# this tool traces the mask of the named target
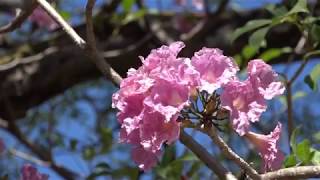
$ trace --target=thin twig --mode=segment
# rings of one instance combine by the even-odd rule
[[[34,163],[41,166],[50,167],[50,164],[52,163],[45,161],[41,160],[35,157],[30,154],[24,153],[26,152],[19,151],[15,149],[9,149],[9,153],[13,155],[14,156],[19,157],[23,159]]]
[[[205,128],[197,127],[198,130],[209,136],[220,149],[224,155],[228,158],[232,160],[244,170],[251,178],[256,179],[260,179],[260,176],[255,169],[251,167],[248,163],[233,151],[223,140],[218,134],[218,133],[214,127],[213,128],[209,128],[203,127]]]
[[[291,178],[298,179],[317,178],[320,178],[320,166],[302,166],[298,167],[295,167],[282,169],[275,171],[266,173],[261,175],[261,179],[264,180],[287,179]]]
[[[88,43],[86,48],[90,55],[92,60],[103,74],[104,75],[112,81],[115,85],[119,85],[122,79],[120,75],[107,63],[103,57],[103,55],[98,51],[96,47],[96,43],[93,26],[92,17],[92,11],[95,4],[96,0],[88,0],[86,7],[86,21],[87,27],[86,25],[87,41]]]
[[[10,101],[7,99],[5,99],[5,105],[6,109],[9,113],[10,119],[9,119],[7,127],[2,127],[3,129],[7,131],[28,148],[32,152],[36,155],[42,160],[48,162],[50,162],[50,168],[54,170],[58,174],[62,177],[69,180],[70,179],[74,179],[74,177],[78,176],[77,174],[70,170],[56,164],[55,163],[52,157],[51,151],[50,150],[46,150],[37,146],[27,139],[24,134],[20,131],[19,127],[16,125],[14,119],[13,121],[14,115],[14,110],[10,107],[12,107]]]
[[[203,146],[202,146],[198,143],[189,135],[182,129],[181,128],[180,135],[180,141],[194,153],[200,160],[206,164],[208,168],[209,168],[221,179],[236,179],[232,174],[232,173],[223,167],[218,160],[217,160],[205,150]]]
[[[2,33],[6,33],[11,32],[20,27],[32,13],[35,8],[36,8],[37,4],[34,0],[29,8],[28,6],[25,7],[17,13],[14,19],[7,24],[1,27],[0,28],[0,34]]]
[[[42,8],[60,25],[61,25],[63,29],[72,39],[80,48],[85,48],[86,43],[85,42],[74,30],[61,16],[46,0],[37,0],[37,1]]]
[[[292,83],[297,79],[304,69],[309,60],[312,56],[315,56],[320,54],[320,50],[314,50],[316,51],[312,51],[308,53],[306,53],[303,57],[303,61],[299,68],[296,70],[293,76],[288,83],[290,84],[294,84]]]
[[[304,68],[308,61],[306,60],[304,60],[301,65],[295,73],[291,80],[285,79],[285,83],[287,92],[286,96],[287,108],[288,128],[288,137],[290,143],[290,141],[291,135],[294,129],[294,121],[293,117],[292,98],[292,84],[296,78],[297,78]],[[295,47],[293,52],[289,57],[287,62],[287,66],[285,72],[287,71],[291,63],[297,55],[301,54],[305,45],[307,42],[308,33],[305,30],[304,32],[303,30],[302,35]]]

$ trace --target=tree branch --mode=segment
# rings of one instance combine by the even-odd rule
[[[275,171],[266,173],[262,175],[261,174],[261,179],[264,180],[273,180],[278,179],[276,180],[283,179],[293,178],[295,179],[304,178],[302,179],[311,178],[320,178],[320,166],[302,166],[298,167],[294,167],[282,169]]]
[[[11,134],[19,141],[23,144],[42,160],[44,162],[49,165],[49,167],[53,169],[56,172],[62,177],[66,179],[71,180],[78,176],[78,175],[70,170],[56,164],[55,163],[52,158],[51,153],[43,149],[41,149],[34,144],[32,143],[23,135],[18,127],[13,121],[10,121],[8,128],[4,129],[7,131]]]
[[[32,1],[31,5],[26,5],[23,10],[19,10],[14,19],[8,23],[8,24],[1,27],[0,28],[0,34],[2,33],[6,33],[11,32],[20,27],[25,20],[30,16],[35,8],[36,8],[37,4],[35,1]]]
[[[197,127],[196,128],[196,129],[208,135],[220,149],[224,155],[232,160],[244,170],[251,178],[255,179],[259,179],[260,177],[260,176],[254,168],[253,168],[244,160],[231,149],[223,140],[218,134],[218,133],[214,127],[213,128],[209,128],[203,127],[205,128]]]
[[[91,58],[97,67],[102,73],[105,76],[111,80],[115,85],[119,85],[122,79],[120,75],[107,63],[103,57],[103,55],[98,51],[96,47],[96,43],[93,26],[92,17],[92,10],[95,4],[95,0],[88,0],[86,7],[86,17],[87,27],[86,25],[87,39],[88,43],[86,49],[89,53],[91,57]]]
[[[84,48],[86,44],[85,42],[74,30],[61,16],[46,0],[37,0],[37,1],[42,8],[60,25],[61,25],[63,29],[72,39],[80,48]]]
[[[217,159],[216,159],[205,150],[203,146],[202,146],[198,143],[189,135],[181,128],[180,135],[180,141],[196,155],[200,160],[206,164],[208,168],[212,170],[220,179],[236,179],[232,174],[232,173],[223,167]]]

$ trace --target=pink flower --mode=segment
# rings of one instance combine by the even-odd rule
[[[140,132],[141,144],[144,148],[144,149],[152,152],[156,152],[160,150],[163,143],[171,144],[179,138],[179,131],[180,125],[181,124],[176,121],[177,117],[177,115],[176,115],[170,119],[167,123],[166,118],[163,114],[157,111],[152,109],[152,107],[146,107],[144,112],[143,115],[143,121],[140,127],[141,131]]]
[[[191,61],[196,70],[200,72],[201,80],[200,90],[205,90],[210,93],[221,87],[223,85],[227,83],[231,80],[235,78],[236,74],[239,69],[232,59],[232,58],[223,55],[223,53],[220,49],[210,48],[204,48],[197,52],[196,52],[194,56]]]
[[[242,82],[237,80],[233,80],[235,81],[230,82],[224,86],[223,93],[221,94],[221,98],[222,106],[230,111],[230,116],[234,130],[241,136],[242,136],[248,132],[251,122],[255,122],[259,121],[260,115],[265,111],[267,107],[265,101],[261,95],[252,87],[251,81],[246,81]]]
[[[21,172],[22,172],[22,176],[21,180],[48,180],[49,176],[48,175],[39,173],[36,168],[35,169],[32,165],[28,164],[24,164],[26,165],[23,165]]]
[[[272,171],[276,170],[280,168],[284,159],[284,156],[283,152],[279,149],[279,141],[281,133],[281,123],[278,123],[278,124],[274,130],[270,134],[266,135],[259,134],[251,132],[249,132],[244,136],[252,143],[256,146],[259,151],[259,155],[262,157],[263,161],[262,171],[264,172],[268,171]]]
[[[234,78],[234,79],[226,83],[223,87],[223,91],[221,95],[221,99],[222,105],[230,111],[232,123],[234,130],[241,136],[248,132],[250,125],[250,123],[259,121],[260,116],[267,108],[266,104],[266,100],[272,99],[274,96],[282,94],[285,90],[281,82],[277,82],[277,74],[273,71],[271,66],[266,64],[261,60],[251,60],[248,65],[248,79],[242,82]]]
[[[145,59],[142,58],[143,65],[137,70],[131,69],[128,73],[128,77],[121,82],[120,90],[113,95],[113,107],[115,107],[120,111],[117,115],[119,123],[121,124],[120,137],[120,141],[131,144],[136,148],[133,152],[135,162],[137,162],[140,168],[146,170],[155,165],[163,143],[171,143],[177,140],[179,136],[179,124],[176,120],[180,112],[185,106],[189,104],[189,98],[191,94],[199,84],[199,73],[195,70],[191,64],[190,59],[186,58],[178,58],[177,55],[184,46],[183,42],[175,42],[168,46],[163,46],[157,49],[151,51],[150,55]],[[146,152],[148,159],[143,161],[137,155],[137,150]]]
[[[38,24],[38,26],[44,28],[42,27],[49,29],[49,30],[53,30],[57,28],[58,26],[58,24],[44,11],[41,7],[37,7],[30,16],[30,20]]]
[[[271,66],[267,64],[262,60],[256,59],[258,60],[251,60],[248,64],[248,72],[249,78],[254,87],[258,89],[261,95],[263,95],[265,99],[269,100],[278,95],[280,95],[284,92],[285,88],[281,82],[277,81],[278,77],[278,75],[273,71]]]

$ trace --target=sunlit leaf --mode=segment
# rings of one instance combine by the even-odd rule
[[[292,154],[288,156],[287,156],[284,162],[284,166],[287,168],[288,167],[292,167],[296,165],[297,163],[297,161],[294,155]]]
[[[128,24],[129,23],[133,21],[135,21],[141,18],[145,15],[146,11],[145,9],[142,9],[135,12],[129,13],[122,21],[122,25]]]
[[[295,100],[306,96],[308,94],[306,92],[302,91],[297,91],[297,93],[296,91],[292,97],[292,100]]]
[[[309,13],[309,11],[307,7],[307,0],[298,0],[294,7],[286,14],[289,15],[290,15],[298,13]]]
[[[123,8],[125,12],[130,12],[135,2],[135,0],[122,0],[122,4],[121,2],[122,8]]]
[[[288,11],[286,7],[284,6],[277,7],[275,4],[270,4],[266,6],[266,8],[272,15],[277,16],[281,16],[285,15]]]
[[[298,135],[299,133],[300,135],[300,127],[296,127],[298,128],[295,128],[291,135],[290,140],[290,146],[294,154],[296,154],[297,144],[296,140]]]
[[[242,54],[245,59],[248,60],[255,56],[257,52],[258,48],[257,50],[257,47],[253,47],[253,46],[248,45],[244,47],[242,51]]]
[[[261,19],[257,20],[254,20],[250,21],[244,25],[244,26],[237,29],[235,31],[232,35],[231,38],[231,42],[232,42],[240,36],[245,33],[253,30],[267,25],[271,23],[272,21],[268,19]]]
[[[92,147],[88,147],[86,148],[85,148],[82,154],[83,158],[87,160],[91,160],[96,154],[95,149]]]
[[[265,51],[261,54],[259,58],[265,60],[263,61],[267,62],[271,60],[279,57],[285,53],[289,53],[293,51],[292,50],[290,47],[286,47],[284,48],[272,48]]]
[[[320,165],[320,152],[316,150],[314,150],[313,153],[312,159],[311,160],[312,164],[316,165]]]
[[[265,37],[268,32],[270,28],[269,26],[267,27],[265,27],[260,29],[256,31],[250,36],[249,41],[249,45],[255,47],[260,48],[258,47],[262,46],[264,41],[265,41]]]
[[[307,83],[308,86],[313,90],[319,89],[318,88],[318,84],[317,86],[320,76],[320,64],[317,64],[311,71],[309,75],[305,77],[304,82]]]
[[[299,159],[305,164],[308,164],[310,162],[311,158],[311,145],[309,140],[306,139],[304,140],[300,143],[297,145],[296,154]]]

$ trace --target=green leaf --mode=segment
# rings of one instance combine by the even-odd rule
[[[89,148],[85,148],[82,154],[83,158],[86,160],[91,160],[96,154],[95,149],[92,147],[87,147]]]
[[[141,9],[135,12],[130,13],[122,20],[121,24],[124,25],[129,23],[133,21],[135,21],[141,18],[145,15],[146,11],[145,9]]]
[[[138,168],[128,167],[124,167],[119,169],[113,170],[112,170],[111,174],[114,180],[115,179],[119,179],[125,177],[129,177],[129,179],[136,179],[138,178],[139,170]]]
[[[306,96],[308,94],[306,92],[302,91],[298,91],[292,96],[292,100],[295,100]]]
[[[109,164],[105,162],[100,162],[102,163],[98,163],[96,166],[96,168],[107,170],[110,170],[111,168]]]
[[[125,12],[128,12],[126,13],[130,12],[135,2],[135,0],[122,0],[122,3],[121,4]]]
[[[198,158],[193,154],[192,153],[188,153],[174,160],[171,160],[170,163],[165,164],[162,162],[161,161],[161,165],[156,168],[156,171],[158,175],[164,179],[179,179],[181,175],[183,169],[183,165],[184,165],[186,161],[194,161],[198,162]],[[167,149],[165,153],[166,155],[167,151]]]
[[[263,46],[263,42],[265,42],[265,37],[268,32],[270,28],[269,26],[267,27],[265,27],[260,29],[256,31],[250,36],[249,41],[249,45],[255,47],[260,48],[258,47]]]
[[[316,165],[320,165],[320,152],[316,150],[312,151],[314,152],[311,160],[312,164]]]
[[[69,20],[71,18],[71,14],[67,11],[59,11],[59,14],[64,18],[62,19]]]
[[[270,4],[266,6],[266,10],[267,10],[274,16],[281,16],[285,15],[288,11],[286,7],[284,6],[276,7],[276,5],[274,4]]]
[[[295,166],[297,163],[297,161],[294,155],[292,154],[288,156],[287,156],[284,162],[284,165],[286,168]]]
[[[313,90],[317,90],[318,88],[317,82],[319,81],[320,75],[320,64],[317,64],[311,71],[309,75],[305,77],[304,82]]]
[[[307,0],[298,0],[294,7],[287,13],[288,16],[293,14],[300,13],[309,13],[309,11],[307,5]]]
[[[234,56],[235,61],[239,67],[241,65],[243,60],[240,54],[238,54]]]
[[[296,140],[299,133],[300,135],[300,126],[296,128],[295,128],[291,135],[290,140],[290,147],[291,147],[294,154],[296,154],[297,150],[297,144]]]
[[[320,26],[316,24],[313,24],[311,28],[311,33],[310,33],[312,38],[314,41],[315,42],[319,43],[320,39]]]
[[[72,151],[75,151],[77,147],[78,141],[77,139],[71,139],[70,142],[70,146]]]
[[[257,47],[253,47],[253,46],[248,45],[244,47],[242,51],[242,54],[245,59],[248,60],[255,56],[257,52],[258,48],[257,50]]]
[[[316,132],[318,133],[313,134],[313,137],[317,143],[320,143],[320,132]]]
[[[165,166],[167,165],[175,159],[176,153],[176,146],[168,146],[165,148],[165,152],[163,156],[162,160],[160,164],[161,166]]]
[[[283,48],[272,48],[265,51],[261,54],[259,58],[265,60],[263,61],[267,62],[271,60],[279,57],[283,54],[292,52],[292,49],[290,47],[287,47]]]
[[[308,164],[310,162],[311,158],[311,145],[309,140],[306,139],[304,140],[300,143],[297,145],[297,149],[296,154],[299,159],[305,164]]]
[[[181,161],[196,161],[199,159],[192,153],[187,153],[185,154],[178,159]]]
[[[112,135],[112,130],[108,128],[103,127],[99,129],[100,136],[102,145],[100,153],[105,153],[109,151],[112,145],[113,140]]]
[[[235,31],[232,35],[231,38],[231,42],[232,42],[240,36],[245,33],[253,30],[267,25],[271,23],[272,23],[272,21],[268,19],[261,19],[257,20],[254,20],[247,22],[244,26],[237,29]]]
[[[97,178],[97,177],[110,175],[111,171],[111,169],[109,165],[110,164],[108,164],[104,162],[102,163],[97,164],[94,170],[89,176],[87,179],[89,180],[93,180]]]

